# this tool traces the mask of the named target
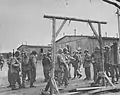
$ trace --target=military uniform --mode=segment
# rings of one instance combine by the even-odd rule
[[[31,75],[30,74],[30,69],[29,58],[26,53],[23,53],[22,58],[22,87],[24,88],[25,87],[25,83],[27,74]]]
[[[73,61],[74,73],[74,77],[75,79],[77,75],[77,71],[79,67],[79,57],[76,51],[75,54],[74,53],[73,58],[76,60]]]
[[[91,78],[91,74],[90,70],[91,64],[91,56],[88,52],[88,50],[85,50],[84,53],[85,53],[84,57],[84,61],[83,66],[85,69],[85,73],[86,77],[85,80],[90,80]]]
[[[10,54],[9,53],[7,62],[8,66],[8,78],[9,86],[6,87],[11,87],[12,86],[11,79],[11,70],[10,66],[11,68],[11,63],[12,55]]]
[[[43,70],[45,79],[45,83],[49,78],[49,71],[51,63],[51,59],[47,56],[45,54],[42,60]]]
[[[109,75],[110,71],[110,55],[109,46],[105,46],[104,59],[104,66],[107,76],[111,76]]]
[[[36,64],[37,62],[36,57],[32,52],[29,59],[30,69],[31,69],[30,72],[31,72],[30,77],[30,87],[33,87],[33,84],[36,80]]]
[[[0,66],[1,70],[2,70],[4,62],[4,60],[3,55],[0,55]]]
[[[10,71],[11,75],[12,80],[11,78],[12,91],[13,90],[17,89],[16,88],[15,86],[16,82],[19,84],[19,88],[21,88],[21,83],[19,74],[20,70],[20,63],[16,57],[12,57],[14,58],[11,58],[11,64],[10,69],[11,73]]]
[[[94,73],[94,77],[93,75],[94,82],[97,80],[98,74],[100,70],[100,65],[101,61],[100,56],[100,49],[97,47],[96,47],[94,52],[92,53],[91,58],[92,56],[92,61]]]

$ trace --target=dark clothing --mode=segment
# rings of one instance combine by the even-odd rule
[[[100,56],[100,50],[96,50],[91,56],[92,57],[92,61],[94,73],[93,80],[94,78],[94,82],[97,80],[98,74],[100,70],[101,59]]]
[[[79,56],[76,54],[74,54],[73,57],[75,60],[74,59],[72,66],[73,64],[74,70],[74,79],[76,77],[78,68],[80,67],[78,67],[79,65]]]
[[[91,79],[91,71],[90,70],[91,58],[90,54],[85,54],[84,59],[83,68],[84,66],[85,70],[86,79]]]
[[[87,80],[91,79],[91,76],[90,67],[86,67],[85,70],[86,79],[89,79]]]
[[[51,65],[51,59],[48,57],[44,57],[42,61],[43,69],[45,80],[46,82],[49,78],[49,72]]]

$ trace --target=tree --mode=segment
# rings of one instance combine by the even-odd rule
[[[101,0],[105,2],[113,5],[119,9],[120,9],[120,5],[117,3],[120,3],[120,0],[111,0],[113,1],[107,0]]]

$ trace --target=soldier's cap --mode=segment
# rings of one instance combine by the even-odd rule
[[[88,50],[87,48],[84,52],[84,53],[88,52]]]
[[[66,46],[63,50],[63,52],[69,51],[68,50]]]

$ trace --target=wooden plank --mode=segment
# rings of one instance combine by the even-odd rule
[[[44,15],[44,18],[51,18],[49,19],[53,18],[63,20],[69,20],[74,21],[87,22],[96,23],[107,24],[107,22],[99,21],[91,20],[87,19],[89,20],[75,18],[70,17],[66,17],[56,16]]]
[[[109,86],[110,87],[102,88],[92,91],[88,92],[89,94],[98,93],[106,91],[115,90],[116,88]]]
[[[77,91],[82,91],[89,90],[93,90],[97,89],[106,88],[105,86],[101,87],[88,87],[80,88],[76,88]]]

